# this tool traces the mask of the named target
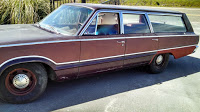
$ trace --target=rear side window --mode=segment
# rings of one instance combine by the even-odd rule
[[[174,16],[158,15],[149,15],[150,20],[153,27],[155,33],[170,32],[186,32],[186,28],[184,23],[182,19],[182,17]]]
[[[149,28],[146,20],[144,15],[140,14],[123,14],[123,19],[124,29],[124,33],[127,34],[143,33],[150,33],[150,29]]]

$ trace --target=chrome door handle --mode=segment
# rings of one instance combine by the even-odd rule
[[[117,43],[121,43],[124,44],[126,42],[124,41],[117,41]]]
[[[151,39],[154,41],[158,41],[158,39]]]

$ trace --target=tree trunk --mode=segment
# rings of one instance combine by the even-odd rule
[[[82,3],[86,3],[86,0],[82,0]]]

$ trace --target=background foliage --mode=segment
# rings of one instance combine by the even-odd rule
[[[13,24],[17,23],[19,24],[23,23],[24,24],[37,22],[38,21],[44,17],[49,13],[50,13],[49,0],[1,0],[0,3],[0,24]]]
[[[0,24],[28,24],[37,22],[43,18],[48,14],[50,13],[50,0],[0,0]],[[200,9],[200,0],[120,0],[120,3],[123,5],[143,6],[156,6],[175,7],[199,7]],[[101,3],[107,1],[105,0],[87,0],[87,3]],[[75,0],[64,0],[67,1],[72,2]],[[76,0],[76,2],[81,2],[81,0]],[[56,5],[60,2],[56,2],[58,3],[54,5]]]

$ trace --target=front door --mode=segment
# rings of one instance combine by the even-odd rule
[[[106,12],[102,12],[97,15],[97,16],[91,23],[90,25],[85,32],[83,36],[81,36],[81,53],[80,60],[81,66],[79,69],[79,76],[82,76],[88,73],[100,72],[118,68],[123,67],[123,61],[125,49],[125,38],[120,35],[119,14],[117,13]]]

